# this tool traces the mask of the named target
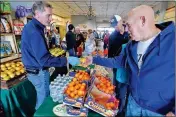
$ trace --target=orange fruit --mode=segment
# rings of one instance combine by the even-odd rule
[[[86,83],[83,83],[80,85],[85,86],[86,86]]]
[[[82,94],[82,96],[85,96],[86,92],[87,91],[83,91]]]
[[[70,95],[71,91],[70,93],[70,90],[66,90],[66,94],[69,95]]]
[[[115,104],[112,102],[110,102],[109,105],[111,108],[114,108]]]
[[[77,79],[79,75],[79,73],[76,73],[75,76]]]
[[[72,86],[68,89],[72,92],[74,91],[74,87]]]
[[[79,79],[82,79],[83,77],[83,75],[81,75],[80,74]]]
[[[112,94],[115,92],[111,91],[108,93],[112,95]]]
[[[74,99],[76,99],[80,96],[76,95],[75,94]]]
[[[109,107],[109,103],[107,103],[105,104],[106,108]]]
[[[79,85],[76,85],[75,88],[76,90],[80,88]]]
[[[106,89],[105,92],[106,93],[108,94],[109,92],[110,91]]]
[[[81,84],[78,84],[79,88],[81,87]]]
[[[115,89],[114,88],[112,85],[108,88],[111,90]]]
[[[111,110],[111,107],[107,107],[108,110]]]
[[[80,90],[85,90],[87,88],[83,85],[81,85]]]
[[[109,81],[107,84],[108,87],[112,85],[111,84]]]
[[[75,82],[78,80],[75,78],[73,78],[72,81]]]
[[[76,95],[78,92],[79,91],[75,90],[72,92]]]
[[[74,92],[73,94],[72,92],[70,95],[71,98],[74,98],[75,96]]]
[[[100,83],[100,86],[103,87],[105,85],[102,83]]]
[[[79,90],[78,91],[78,95],[81,96],[83,95],[83,91]]]

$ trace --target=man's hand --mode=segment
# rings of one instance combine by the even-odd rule
[[[70,56],[70,57],[67,58],[69,64],[71,64],[73,66],[80,64],[80,62],[79,58]]]
[[[174,113],[170,112],[169,111],[166,115],[166,117],[175,117]]]
[[[92,64],[93,60],[93,57],[91,56],[87,56],[85,57],[86,59],[86,64],[88,65]]]

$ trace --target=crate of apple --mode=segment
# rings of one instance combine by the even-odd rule
[[[97,80],[95,80],[95,84],[98,89],[99,90],[105,93],[112,95],[114,94],[114,91],[115,87],[108,78],[101,76],[97,76],[97,78],[96,76]]]
[[[82,82],[80,82],[75,78],[73,78],[73,79],[68,85],[65,91],[65,93],[68,97],[76,99],[80,97],[84,97],[86,95],[86,91],[87,87],[86,89],[86,83]]]

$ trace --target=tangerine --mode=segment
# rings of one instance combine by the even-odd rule
[[[75,94],[74,93],[70,93],[70,97],[73,98],[75,97]]]

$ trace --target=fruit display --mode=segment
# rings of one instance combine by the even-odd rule
[[[109,110],[114,110],[115,108],[115,103],[113,102],[109,102],[105,104],[107,105],[105,107]],[[118,100],[117,103],[119,102]]]
[[[88,93],[88,97],[87,95],[86,100],[84,104],[86,107],[98,113],[99,113],[104,116],[114,116],[116,115],[118,111],[119,101],[120,100],[116,99],[115,95],[112,94],[114,94],[114,90],[115,86],[112,85],[109,79],[109,78],[104,77],[102,76],[98,76],[100,77],[96,77],[93,83],[90,88],[89,92]]]
[[[2,80],[6,80],[4,81],[11,79],[15,78],[15,77],[25,73],[25,70],[23,65],[22,62],[7,62],[9,63],[1,64],[0,78],[1,76]]]
[[[117,114],[118,110],[119,101],[115,96],[115,86],[111,83],[111,79],[108,75],[108,71],[106,71],[107,69],[101,66],[95,66],[93,70],[87,67],[86,70],[77,70],[71,71],[70,70],[69,75],[71,78],[69,83],[64,90],[63,99],[63,104],[79,108],[86,107],[104,116],[114,116]],[[86,58],[80,58],[81,64],[88,62]],[[98,72],[98,74],[95,73]]]
[[[84,97],[86,93],[86,83],[82,83],[80,82],[75,78],[73,78],[73,79],[68,85],[65,91],[65,93],[68,97],[76,99],[80,97]]]
[[[92,56],[104,56],[104,51],[98,50],[92,52]]]
[[[86,81],[90,80],[90,76],[87,72],[82,70],[78,70],[75,75],[75,79],[74,77],[73,80],[84,81]]]
[[[49,50],[52,55],[56,57],[63,55],[65,52],[65,51],[59,48],[53,48],[55,49],[51,49]]]
[[[96,78],[100,81],[95,82],[96,87],[101,91],[108,94],[112,95],[114,92],[115,87],[108,78],[101,76],[97,76]]]

